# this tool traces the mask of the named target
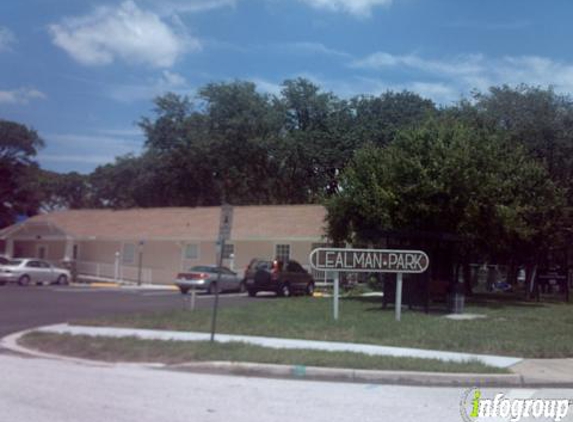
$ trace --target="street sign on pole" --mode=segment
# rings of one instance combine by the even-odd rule
[[[429,258],[423,251],[413,250],[367,249],[325,248],[316,248],[310,254],[309,259],[311,268],[320,271],[335,272],[334,283],[334,301],[333,306],[334,318],[338,320],[339,310],[338,304],[339,280],[339,272],[396,273],[396,299],[395,303],[396,309],[396,320],[400,322],[401,316],[403,274],[417,274],[425,272],[429,265]]]
[[[221,208],[221,214],[218,238],[217,243],[218,252],[217,255],[217,267],[222,267],[223,257],[225,247],[225,241],[230,239],[231,229],[232,231],[233,211],[233,207],[228,204],[223,204]],[[210,340],[214,343],[216,327],[216,322],[219,298],[220,284],[221,272],[218,270],[217,275],[215,293],[215,297],[212,314],[211,335]]]
[[[415,250],[365,249],[323,248],[317,248],[312,251],[310,255],[310,265],[315,269],[321,271],[356,272],[375,272],[398,273],[423,273],[428,268],[429,262],[429,258],[424,252]]]
[[[230,240],[233,218],[233,207],[228,204],[224,204],[221,208],[220,224],[219,231],[219,241],[225,240],[226,241]]]

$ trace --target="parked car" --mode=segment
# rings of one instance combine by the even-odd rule
[[[273,263],[272,261],[259,258],[252,258],[245,270],[243,279],[246,283],[247,279],[254,279],[255,274],[258,269],[270,269]]]
[[[57,267],[43,260],[26,258],[24,259],[17,259],[9,260],[6,264],[0,265],[0,284],[5,284],[9,282],[16,282],[21,285],[25,286],[31,283],[50,283],[67,284],[71,278],[70,272],[65,269]]]
[[[284,262],[279,260],[269,261],[257,260],[252,262],[252,268],[246,270],[246,286],[249,296],[253,297],[259,292],[264,291],[275,292],[277,295],[287,297],[297,293],[302,293],[311,296],[314,292],[315,283],[313,277],[298,262],[291,260]]]
[[[241,292],[245,292],[245,286],[238,274],[225,267],[209,266],[194,266],[186,272],[179,273],[175,281],[175,285],[179,288],[182,294],[186,294],[193,288],[213,294],[219,289],[219,292],[232,290]],[[220,273],[219,285],[217,285],[217,278]]]
[[[0,266],[2,265],[6,265],[10,260],[9,258],[5,257],[0,255]]]

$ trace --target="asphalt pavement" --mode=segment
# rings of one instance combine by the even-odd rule
[[[88,365],[56,360],[32,359],[15,356],[0,356],[0,371],[2,378],[0,385],[0,420],[24,422],[48,421],[69,422],[98,422],[103,421],[124,422],[186,422],[190,421],[221,422],[233,421],[237,422],[346,421],[415,421],[436,422],[461,420],[461,401],[467,389],[461,387],[435,388],[424,387],[285,380],[250,377],[201,374],[157,369],[127,364],[105,365]],[[569,389],[481,389],[484,397],[503,392],[507,397],[528,399],[547,398],[563,399],[573,397],[573,390]],[[573,410],[562,421],[573,421]],[[523,417],[523,421],[540,420]],[[495,418],[486,420],[508,420]]]
[[[0,286],[0,337],[19,331],[43,325],[67,322],[76,319],[144,312],[162,311],[172,309],[182,309],[189,306],[189,296],[183,296],[177,290],[122,288],[115,287],[65,286],[52,285],[48,286],[31,286],[25,287],[14,285]],[[241,306],[246,305],[254,300],[243,294],[220,294],[220,306]],[[196,305],[197,309],[213,307],[213,296],[198,293]]]

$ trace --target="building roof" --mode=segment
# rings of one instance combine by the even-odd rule
[[[19,228],[37,226],[42,223],[52,226],[75,238],[140,240],[159,239],[198,240],[214,240],[218,237],[221,207],[198,207],[196,208],[154,208],[119,210],[100,209],[96,210],[68,210],[39,215],[31,218],[24,222],[0,231],[0,237],[5,237],[17,232]],[[279,205],[275,206],[234,206],[231,240],[270,239],[321,239],[324,234],[326,210],[320,205]]]

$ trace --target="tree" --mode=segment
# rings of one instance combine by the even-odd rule
[[[38,171],[38,167],[33,158],[44,143],[35,130],[15,122],[0,119],[0,199],[0,227],[14,223],[18,215],[32,215],[37,212],[40,202],[37,191],[32,189]]]
[[[568,191],[569,205],[573,204],[573,120],[573,103],[569,96],[556,94],[551,88],[545,89],[524,85],[520,85],[514,88],[505,85],[500,87],[492,87],[486,94],[476,93],[474,98],[475,104],[474,120],[479,120],[481,124],[504,132],[512,144],[524,146],[528,154],[541,162],[547,169],[551,178],[557,183]]]
[[[362,144],[366,142],[382,147],[392,142],[399,130],[416,126],[423,122],[428,116],[436,114],[437,111],[434,104],[431,100],[425,99],[412,92],[406,91],[399,92],[387,91],[378,97],[366,96],[359,96],[351,99],[350,106],[354,117],[351,130],[352,136],[360,140]]]
[[[73,172],[62,174],[45,171],[38,171],[38,188],[42,197],[41,204],[42,211],[51,211],[63,209],[77,209],[86,208],[91,206],[91,188],[89,184],[89,176]]]
[[[494,133],[477,130],[473,127],[447,119],[430,119],[420,128],[400,131],[392,144],[384,149],[370,145],[358,151],[342,175],[340,193],[327,201],[329,234],[335,239],[377,243],[383,234],[392,230],[399,230],[457,234],[463,240],[461,254],[478,251],[488,256],[513,255],[524,261],[532,258],[534,253],[548,244],[557,236],[563,202],[563,192],[547,176],[547,171],[527,155],[523,149],[512,145]]]
[[[318,86],[303,78],[284,81],[279,102],[285,117],[282,141],[280,145],[280,154],[276,154],[282,161],[279,168],[280,176],[279,180],[287,186],[297,186],[299,189],[294,197],[303,198],[303,202],[311,202],[332,194],[338,189],[338,174],[351,157],[355,140],[348,136],[352,120],[352,112],[347,102],[339,99],[330,92],[323,92]]]

